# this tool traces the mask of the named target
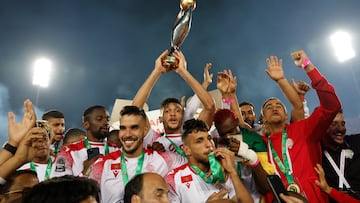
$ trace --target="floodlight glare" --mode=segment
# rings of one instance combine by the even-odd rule
[[[52,66],[52,65],[51,61],[45,58],[41,58],[36,60],[34,65],[34,69],[33,82],[32,80],[33,85],[37,85],[40,87],[47,87],[49,83],[50,74]]]
[[[355,56],[355,52],[351,44],[351,38],[349,34],[343,31],[337,31],[337,32],[333,34],[330,38],[333,46],[335,50],[335,54],[337,57],[339,62],[342,62],[349,59],[354,57]]]

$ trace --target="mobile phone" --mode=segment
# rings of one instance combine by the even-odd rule
[[[88,160],[89,160],[96,156],[100,154],[99,148],[97,147],[95,148],[93,148],[87,149]]]
[[[283,193],[284,195],[288,195],[287,191],[284,186],[279,176],[277,175],[267,175],[267,181],[269,184],[275,197],[275,198],[278,203],[284,203],[286,202],[282,200],[279,195],[281,194],[279,193]]]

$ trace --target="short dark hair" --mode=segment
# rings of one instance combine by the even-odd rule
[[[244,101],[240,103],[239,106],[240,107],[245,106],[243,105],[248,105],[254,108],[255,108],[253,104],[251,102],[247,101]]]
[[[183,143],[184,141],[188,135],[194,132],[200,132],[198,131],[204,132],[208,132],[209,130],[208,126],[207,125],[204,121],[196,119],[191,119],[186,121],[185,122],[183,126],[182,139]]]
[[[275,97],[271,97],[267,99],[263,104],[261,108],[261,114],[263,117],[265,105],[270,101],[272,100],[276,100],[280,102],[280,103],[284,109],[284,110],[287,115],[287,109],[284,103],[279,99]]]
[[[180,107],[181,105],[182,107],[181,102],[178,98],[166,98],[166,99],[162,101],[161,105],[161,109],[168,105],[170,103],[175,103],[180,105]]]
[[[50,110],[46,112],[42,115],[42,120],[49,120],[51,118],[64,118],[64,114],[61,112],[57,110],[53,109],[51,110]]]
[[[83,130],[79,128],[72,128],[68,129],[65,133],[63,140],[64,143],[67,143],[69,139],[69,138],[74,137],[81,135],[86,135],[86,132]]]
[[[70,203],[78,203],[83,200],[84,200],[90,196],[94,196],[99,203],[99,195],[100,191],[98,183],[95,180],[87,178],[67,175],[60,177],[56,177],[42,182],[32,188],[24,197],[23,202],[30,203],[36,203],[40,202],[45,203],[61,203],[65,202]]]
[[[84,121],[88,121],[89,117],[90,114],[96,109],[102,109],[106,110],[106,108],[104,106],[100,105],[96,105],[92,106],[86,109],[83,114],[82,119],[83,123]]]
[[[147,173],[143,173],[135,176],[126,184],[125,189],[124,199],[124,203],[131,203],[131,197],[134,195],[138,195],[141,193],[143,185],[143,183],[144,175]]]
[[[29,170],[18,170],[13,172],[6,178],[6,182],[2,185],[0,185],[0,194],[3,194],[9,192],[10,187],[13,185],[14,181],[14,179],[20,175],[25,174],[29,174],[35,176],[37,179],[37,173],[35,171]]]
[[[147,118],[147,117],[144,110],[136,106],[124,106],[122,110],[120,111],[120,115],[121,117],[125,115],[136,115],[141,116],[145,121]]]

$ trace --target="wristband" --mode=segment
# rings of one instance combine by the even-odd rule
[[[258,165],[259,165],[260,162],[259,159],[255,159],[257,160],[253,163],[249,163],[250,166],[255,167]]]
[[[301,65],[301,68],[305,69],[311,62],[309,58],[307,57]]]
[[[8,151],[12,154],[14,155],[16,153],[17,149],[18,148],[11,145],[8,143],[6,143],[3,148],[4,149]]]
[[[229,104],[236,102],[235,101],[235,99],[222,99],[223,102]]]

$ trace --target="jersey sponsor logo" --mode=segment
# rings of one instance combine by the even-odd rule
[[[110,168],[113,173],[116,178],[119,173],[121,169],[121,167],[120,163],[114,163],[116,164],[111,164]]]
[[[57,159],[55,171],[58,172],[65,172],[65,162],[66,162],[65,158],[61,157]]]

